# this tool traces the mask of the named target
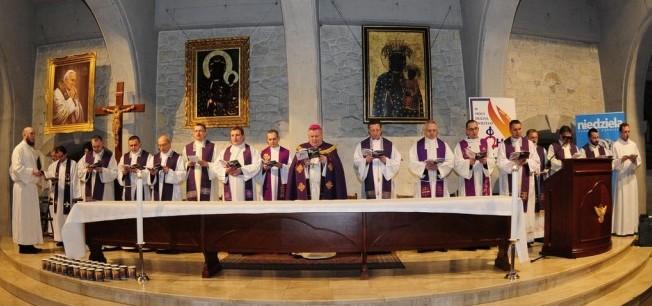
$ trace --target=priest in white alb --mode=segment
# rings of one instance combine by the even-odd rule
[[[231,144],[218,154],[218,161],[210,166],[214,167],[219,179],[223,182],[223,201],[253,201],[255,197],[254,182],[253,178],[257,175],[261,167],[260,155],[258,151],[245,142],[245,137],[243,127],[236,126],[231,128],[230,135]]]
[[[453,170],[455,157],[453,152],[445,142],[438,138],[438,127],[436,121],[430,120],[424,124],[423,129],[424,137],[417,141],[411,148],[409,152],[409,170],[417,179],[415,183],[414,198],[431,198],[450,197],[446,178]]]
[[[76,199],[80,198],[81,194],[79,190],[77,175],[77,163],[67,157],[67,150],[62,146],[58,146],[53,150],[57,160],[51,165],[46,173],[46,177],[51,179],[51,185],[53,196],[54,209],[53,220],[53,239],[58,247],[63,245],[61,230],[72,207]]]
[[[562,169],[562,161],[565,159],[577,158],[581,157],[581,153],[579,149],[573,142],[572,130],[569,126],[565,125],[560,128],[558,133],[559,137],[558,141],[551,143],[547,151],[547,159],[550,160],[550,169],[551,175],[558,171]]]
[[[284,147],[279,145],[280,137],[278,131],[274,129],[270,129],[266,134],[267,147],[261,151],[261,170],[256,177],[256,181],[259,186],[257,196],[259,200],[268,201],[285,200],[287,192],[287,184],[290,164],[294,157],[294,152]]]
[[[13,149],[9,173],[11,178],[14,183],[13,187],[12,218],[12,234],[14,243],[19,244],[19,253],[24,254],[35,254],[42,250],[33,245],[43,243],[43,237],[41,228],[38,184],[42,182],[43,178],[43,172],[40,167],[39,154],[34,148],[35,140],[35,134],[34,129],[30,127],[26,127],[22,132],[22,141]]]
[[[582,148],[580,153],[583,157],[588,158],[603,158],[607,156],[611,156],[611,152],[605,145],[605,141],[600,139],[599,131],[595,128],[591,128],[588,132],[588,142]]]
[[[147,179],[150,173],[146,166],[146,165],[150,157],[150,153],[142,149],[141,145],[141,141],[139,137],[135,135],[129,137],[128,141],[129,151],[122,156],[118,164],[118,181],[120,185],[124,187],[123,190],[122,200],[127,201],[133,201],[137,200],[137,181],[142,180],[142,199],[146,201],[150,199],[149,187],[147,185]]]
[[[479,128],[476,120],[468,120],[466,123],[466,128],[465,132],[467,137],[459,142],[456,146],[454,151],[455,155],[455,170],[459,176],[459,183],[458,192],[459,196],[492,196],[491,175],[495,168],[495,157],[493,148],[486,140],[479,137]]]
[[[181,155],[171,149],[171,138],[167,135],[161,135],[157,140],[157,144],[159,148],[159,152],[149,157],[146,167],[151,171],[148,177],[148,185],[151,186],[152,192],[151,198],[155,201],[178,201],[182,200],[181,185],[186,179],[187,174],[185,160]]]
[[[369,136],[356,145],[353,158],[353,164],[356,175],[361,182],[361,198],[372,199],[383,199],[396,198],[394,179],[399,172],[401,161],[401,156],[398,150],[391,141],[382,136],[382,124],[377,120],[371,120],[368,125],[368,134]]]
[[[628,123],[622,123],[619,127],[620,137],[613,145],[613,169],[614,173],[613,178],[613,194],[612,233],[619,235],[631,235],[637,232],[638,222],[638,184],[636,176],[636,170],[642,163],[639,151],[637,144],[630,139],[630,127]]]
[[[186,183],[186,199],[189,201],[214,201],[219,199],[218,183],[217,172],[210,165],[218,160],[217,152],[215,144],[207,139],[207,133],[206,126],[201,123],[196,123],[193,128],[192,134],[193,142],[187,144],[184,148],[182,155],[187,166],[188,177]]]
[[[540,168],[540,163],[535,144],[522,135],[522,123],[518,120],[511,120],[509,125],[511,136],[507,138],[499,144],[497,156],[497,164],[500,170],[500,195],[511,195],[512,192],[516,192],[523,202],[524,210],[526,214],[526,229],[528,242],[532,242],[535,238],[536,226],[535,201],[536,200],[535,189],[534,170]],[[512,158],[512,154],[516,152],[530,152],[528,158]],[[513,172],[518,177],[517,182],[516,191],[512,191],[512,176]]]
[[[78,176],[83,184],[81,192],[85,201],[110,201],[114,200],[114,182],[118,175],[118,170],[117,163],[112,153],[106,150],[103,143],[102,137],[98,135],[94,135],[91,140],[92,151],[87,152],[78,162],[77,171]]]

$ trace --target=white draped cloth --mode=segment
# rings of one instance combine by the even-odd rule
[[[82,196],[85,196],[85,185],[87,180],[86,175],[89,171],[92,171],[90,178],[92,189],[94,192],[95,185],[95,181],[99,179],[104,185],[103,196],[103,201],[110,201],[114,200],[114,181],[118,176],[118,168],[114,156],[111,156],[109,163],[108,168],[102,168],[102,173],[94,169],[91,170],[87,169],[88,165],[85,160],[85,156],[82,157],[77,164],[78,176],[82,184],[80,186],[80,192]],[[93,164],[99,162],[105,152],[103,149],[100,153],[93,152],[94,161]]]
[[[50,181],[52,193],[52,199],[54,199],[54,192],[55,188],[58,189],[57,193],[57,206],[56,211],[52,214],[53,222],[53,227],[54,241],[58,242],[62,241],[61,230],[65,222],[67,215],[64,215],[64,210],[63,206],[64,202],[65,185],[67,166],[67,160],[63,160],[58,162],[53,162],[45,173],[46,178],[52,178],[56,177],[57,164],[60,163],[59,172],[56,183]],[[77,163],[73,160],[71,160],[70,172],[70,199],[71,201],[76,198],[81,198],[81,195],[79,187],[79,182],[76,177],[77,173]]]
[[[130,190],[131,194],[131,198],[134,202],[136,199],[136,183],[138,178],[142,178],[146,183],[150,174],[149,169],[137,170],[134,172],[129,172],[128,174],[124,174],[123,171],[124,168],[136,164],[139,157],[144,153],[142,149],[137,152],[129,152],[131,162],[129,166],[124,163],[124,154],[120,159],[118,166],[118,181],[121,186],[125,187],[125,176],[128,175],[130,176],[131,188]],[[145,187],[144,200],[150,200],[150,194]],[[123,188],[122,197],[123,200],[126,199],[126,188]],[[148,160],[153,157],[149,154]]]
[[[23,139],[13,150],[9,172],[10,176],[14,183],[13,187],[12,218],[12,231],[13,241],[18,244],[25,245],[30,245],[43,243],[43,239],[40,219],[39,192],[37,184],[41,182],[43,178],[33,175],[33,171],[37,170],[37,160],[39,157],[39,153]]]
[[[529,186],[523,187],[521,178],[522,176],[523,167],[519,167],[514,173],[512,169],[516,166],[515,162],[508,159],[505,154],[505,145],[503,141],[499,144],[497,156],[497,164],[500,170],[500,195],[509,195],[509,184],[508,175],[512,173],[518,176],[516,193],[520,195],[522,188],[528,188],[528,193],[526,219],[526,229],[528,241],[533,241],[536,236],[536,231],[535,194],[535,181],[534,177],[535,169],[540,169],[540,160],[537,153],[535,144],[528,139],[528,145],[529,157],[527,161],[530,171]],[[523,138],[512,138],[512,144],[514,148],[514,152],[521,152],[521,142]]]
[[[210,201],[219,200],[218,178],[217,180],[218,173],[215,171],[215,167],[211,167],[210,164],[215,162],[219,160],[218,155],[216,151],[217,146],[215,144],[213,153],[212,158],[209,162],[209,166],[207,167],[208,177],[211,183]],[[188,170],[187,176],[193,175],[195,179],[196,192],[197,196],[197,201],[200,201],[201,178],[202,168],[197,164],[195,164],[194,170]],[[202,161],[202,152],[204,146],[204,142],[198,141],[194,141],[193,144],[194,151],[198,159]],[[184,145],[182,155],[184,162],[188,163],[189,159]]]
[[[637,168],[641,165],[641,157],[636,143],[631,140],[625,141],[619,138],[613,145],[613,167],[614,171],[613,180],[613,194],[612,233],[619,235],[630,235],[637,232],[638,220],[638,184],[635,173]],[[621,157],[632,154],[637,155],[636,164],[629,160],[621,162]]]
[[[226,183],[228,183],[230,189],[232,201],[245,201],[245,183],[255,177],[260,172],[261,166],[260,153],[250,145],[251,157],[251,164],[245,165],[244,159],[245,143],[238,145],[232,145],[220,151],[218,161],[210,166],[216,169],[215,170],[220,181],[224,183],[222,188],[227,188]],[[236,176],[227,174],[222,162],[228,162],[234,160],[238,160],[241,166],[241,174]],[[230,151],[230,159],[225,161],[224,156],[228,148]],[[256,200],[255,193],[254,195],[253,195]],[[253,189],[252,192],[256,192]]]
[[[401,161],[401,155],[395,145],[392,145],[392,152],[385,152],[386,158],[386,163],[384,163],[378,158],[373,159],[371,163],[367,164],[361,148],[361,143],[358,143],[355,149],[353,159],[353,166],[357,177],[361,182],[361,187],[360,198],[366,198],[365,181],[369,172],[369,167],[372,166],[372,171],[374,183],[376,199],[382,199],[382,184],[383,178],[391,182],[391,198],[396,198],[395,183],[393,179],[399,172]],[[383,139],[382,137],[378,139],[370,139],[370,149],[375,151],[384,150],[383,145]]]
[[[427,160],[435,160],[443,158],[443,162],[438,164],[437,171],[429,170],[429,180],[431,191],[431,198],[436,198],[436,182],[439,180],[443,180],[444,184],[443,193],[443,197],[449,197],[450,195],[446,177],[453,171],[455,157],[453,152],[450,148],[448,144],[444,142],[445,148],[445,157],[437,155],[438,144],[437,139],[433,139],[425,138],[425,146],[427,153]],[[417,151],[417,145],[416,143],[410,148],[409,155],[409,169],[412,174],[417,177],[414,186],[414,198],[421,198],[421,180],[426,178],[423,173],[426,168],[426,161],[419,161]]]
[[[148,186],[151,186],[153,192],[158,192],[162,195],[164,183],[173,184],[172,191],[173,189],[172,200],[177,201],[182,199],[181,184],[185,181],[187,176],[186,163],[185,159],[179,156],[175,169],[169,169],[166,174],[163,170],[159,170],[158,177],[163,179],[157,179],[157,176],[148,175],[146,181]],[[168,152],[161,152],[161,166],[165,167],[168,163],[168,159],[174,151],[170,149]],[[154,168],[154,155],[150,153],[146,167],[150,169]],[[150,199],[154,199],[153,195],[151,195]]]
[[[298,201],[276,201],[272,202],[262,201],[247,202],[239,201],[226,203],[218,202],[208,202],[200,203],[175,201],[171,202],[144,202],[143,209],[144,218],[155,217],[193,215],[228,214],[298,213],[361,212],[408,212],[511,216],[510,239],[518,239],[517,246],[517,254],[520,262],[525,263],[529,262],[525,237],[525,228],[523,224],[523,214],[521,201],[504,196],[495,197],[462,197],[421,200],[417,199],[394,199],[390,200],[374,199],[366,201],[338,200],[322,201],[318,200]],[[130,218],[136,218],[138,206],[136,202],[113,202],[78,203],[74,206],[63,228],[63,234],[66,256],[77,259],[84,257],[85,253],[85,240],[84,223]],[[143,238],[147,242],[147,235]],[[452,233],[456,229],[450,229]]]
[[[491,175],[495,169],[496,163],[494,150],[491,146],[487,146],[487,165],[486,169],[479,159],[475,161],[471,168],[470,159],[465,159],[459,142],[455,148],[455,170],[459,177],[459,184],[458,190],[459,196],[466,196],[465,180],[473,178],[476,195],[481,195],[482,191],[483,175],[489,178],[490,185],[489,189],[491,193]],[[474,152],[480,152],[480,138],[475,138],[473,139],[467,138],[468,148]]]
[[[272,200],[277,200],[278,196],[278,184],[287,184],[287,181],[289,173],[289,168],[290,164],[294,158],[294,152],[289,150],[288,164],[281,164],[281,168],[275,167],[271,167],[267,173],[263,173],[261,163],[261,171],[255,176],[255,180],[257,184],[257,199],[262,200],[263,198],[263,185],[267,175],[271,175],[270,180],[270,186],[272,194]],[[280,146],[270,147],[270,161],[275,161],[280,162]]]

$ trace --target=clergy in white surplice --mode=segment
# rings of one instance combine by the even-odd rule
[[[94,135],[91,139],[91,144],[92,150],[86,153],[79,161],[77,167],[78,176],[82,183],[82,194],[85,201],[110,201],[114,200],[114,182],[118,175],[118,170],[117,163],[111,152],[105,149],[103,142],[102,137],[98,135]]]
[[[559,130],[559,137],[558,141],[553,143],[549,145],[547,152],[547,159],[550,160],[550,169],[551,175],[558,171],[562,169],[562,160],[567,159],[574,158],[578,158],[582,155],[578,148],[573,142],[573,138],[570,126],[564,125]]]
[[[171,138],[167,135],[161,135],[157,140],[157,144],[159,148],[159,152],[153,155],[148,159],[146,167],[151,170],[148,179],[147,184],[151,189],[151,199],[155,201],[178,201],[182,199],[181,185],[186,179],[187,174],[185,160],[181,155],[171,149]]]
[[[52,213],[53,223],[53,240],[57,242],[57,246],[61,246],[62,242],[61,229],[63,226],[75,200],[81,197],[78,184],[77,175],[77,163],[67,157],[67,150],[62,146],[57,146],[54,151],[57,161],[52,163],[45,174],[46,178],[50,179],[52,194],[54,215]]]
[[[183,158],[187,166],[186,197],[187,201],[214,201],[219,199],[218,182],[217,173],[214,167],[209,166],[218,160],[217,152],[215,144],[206,139],[207,133],[206,126],[201,123],[196,123],[193,128],[192,136],[194,141],[186,145],[182,153]]]
[[[622,123],[619,128],[620,133],[620,137],[613,145],[613,194],[612,233],[619,235],[631,235],[637,232],[638,220],[638,184],[635,171],[642,164],[637,144],[630,139],[630,126],[626,123]]]
[[[538,169],[533,169],[535,184],[535,222],[534,237],[535,239],[544,237],[545,227],[545,211],[543,197],[543,182],[549,174],[549,169],[546,149],[542,146],[538,145],[539,137],[538,131],[534,129],[529,129],[526,134],[527,138],[536,146],[536,151],[540,161],[540,165]]]
[[[454,167],[454,153],[445,142],[438,138],[438,127],[435,121],[429,120],[424,124],[423,129],[424,137],[417,141],[411,148],[409,152],[409,170],[416,178],[414,186],[414,198],[421,198],[450,197],[446,178],[452,171]]]
[[[43,238],[40,219],[39,193],[37,184],[42,183],[43,175],[40,165],[39,153],[34,149],[35,139],[35,134],[34,129],[30,127],[26,127],[22,132],[22,136],[23,140],[15,147],[12,153],[10,169],[10,177],[14,183],[13,187],[12,218],[12,234],[14,243],[18,244],[20,253],[34,254],[42,250],[33,246],[37,244],[43,243]]]
[[[455,157],[455,170],[459,176],[459,185],[458,190],[459,196],[489,196],[492,194],[491,181],[491,175],[495,168],[495,158],[494,151],[491,145],[487,143],[487,139],[482,139],[478,137],[479,128],[476,120],[468,120],[466,124],[466,139],[461,140],[456,146],[454,151]]]
[[[396,198],[394,178],[399,172],[401,161],[401,157],[400,153],[393,143],[386,138],[382,136],[382,124],[376,120],[372,120],[368,125],[368,131],[369,137],[357,144],[354,152],[353,161],[354,170],[361,183],[361,193],[359,197],[369,199],[383,199]]]
[[[535,181],[533,177],[534,169],[540,168],[540,160],[536,151],[536,146],[532,142],[522,135],[522,125],[520,121],[516,120],[511,120],[509,125],[511,136],[499,144],[497,156],[497,164],[500,170],[500,195],[511,195],[511,192],[515,192],[522,199],[526,216],[526,230],[529,243],[535,239],[536,224],[535,203]],[[517,191],[512,191],[511,177],[513,172],[517,177]],[[528,152],[528,157],[524,159],[524,155],[516,157],[514,152]]]
[[[294,153],[286,148],[279,145],[280,136],[277,130],[271,128],[266,134],[267,147],[261,151],[260,155],[261,159],[261,170],[256,177],[256,181],[258,185],[257,192],[257,196],[259,200],[267,201],[284,200],[286,199],[288,177],[289,171],[289,166],[294,157]]]
[[[122,200],[127,201],[133,201],[137,200],[137,183],[140,179],[142,183],[142,200],[150,200],[150,194],[149,189],[146,185],[149,175],[149,171],[146,167],[150,154],[141,148],[141,139],[136,135],[129,137],[128,141],[129,151],[122,156],[118,165],[118,182],[123,187]]]
[[[217,173],[219,178],[223,183],[223,201],[251,201],[255,200],[254,182],[253,178],[259,173],[261,166],[260,154],[257,150],[244,142],[245,140],[244,130],[240,127],[232,127],[230,133],[230,137],[231,145],[221,151],[218,155],[218,162],[211,165]]]
[[[603,158],[607,156],[611,156],[611,152],[605,145],[605,141],[600,139],[599,131],[595,128],[591,128],[588,132],[588,142],[582,148],[580,153],[583,157],[588,158]]]

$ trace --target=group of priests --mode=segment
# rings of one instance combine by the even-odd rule
[[[46,169],[41,167],[40,155],[34,148],[35,134],[31,126],[23,129],[23,141],[13,150],[10,174],[13,181],[13,237],[21,253],[37,253],[41,250],[33,245],[42,243],[38,202],[38,184],[46,179],[50,182],[54,209],[54,241],[62,242],[60,230],[75,200],[94,201],[114,201],[114,181],[122,186],[122,200],[187,201],[231,201],[318,200],[348,199],[343,166],[335,145],[324,142],[322,127],[317,124],[310,125],[307,132],[308,141],[292,149],[279,146],[279,131],[269,130],[266,134],[267,147],[260,151],[246,143],[244,131],[241,127],[230,128],[230,145],[220,150],[207,137],[206,127],[199,122],[192,129],[193,141],[184,146],[182,152],[171,150],[171,138],[164,134],[157,139],[158,151],[155,155],[143,150],[139,136],[131,136],[128,141],[129,151],[116,160],[110,151],[105,149],[101,136],[91,137],[91,147],[79,161],[69,160],[63,146],[55,147],[52,164]],[[530,129],[524,136],[521,122],[513,119],[509,125],[511,136],[496,145],[490,138],[480,138],[478,123],[470,119],[465,126],[466,137],[454,145],[454,150],[438,137],[438,124],[433,120],[423,124],[423,135],[408,151],[408,169],[414,180],[414,198],[450,197],[447,180],[453,171],[459,175],[458,196],[491,196],[493,188],[491,177],[497,167],[499,174],[499,193],[506,196],[515,191],[523,201],[529,241],[543,237],[543,217],[539,194],[540,183],[548,174],[560,170],[562,159],[612,157],[615,180],[614,191],[613,232],[620,235],[633,234],[636,230],[638,209],[637,184],[634,172],[641,162],[636,144],[629,139],[629,124],[623,123],[620,127],[621,136],[610,151],[601,141],[597,130],[589,130],[589,143],[580,149],[574,145],[571,129],[566,125],[559,129],[559,140],[546,149],[538,145],[538,132]],[[376,120],[368,124],[368,137],[359,142],[354,149],[353,166],[356,176],[361,182],[361,197],[368,199],[391,199],[396,197],[396,178],[403,160],[397,146],[382,135],[382,124]],[[512,190],[511,175],[518,175],[516,190]]]

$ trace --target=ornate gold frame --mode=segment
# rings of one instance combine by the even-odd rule
[[[95,76],[96,54],[92,52],[90,53],[74,55],[58,58],[52,58],[48,59],[48,75],[46,99],[46,120],[44,128],[45,134],[66,133],[85,131],[94,131],[94,104]],[[68,66],[81,64],[88,63],[88,82],[86,86],[87,95],[86,122],[81,123],[54,125],[53,122],[54,100],[55,80],[55,73],[57,69],[63,66]],[[85,84],[78,84],[79,87]]]
[[[186,127],[192,127],[197,123],[202,123],[209,127],[219,127],[248,126],[249,122],[249,46],[249,37],[230,37],[228,38],[216,38],[210,39],[190,40],[186,42],[186,70],[185,97]],[[239,115],[212,116],[201,117],[197,114],[198,82],[198,77],[205,78],[198,67],[198,52],[221,50],[227,49],[239,49],[239,60],[237,68],[237,72],[239,75],[239,96],[238,100],[239,110]]]

